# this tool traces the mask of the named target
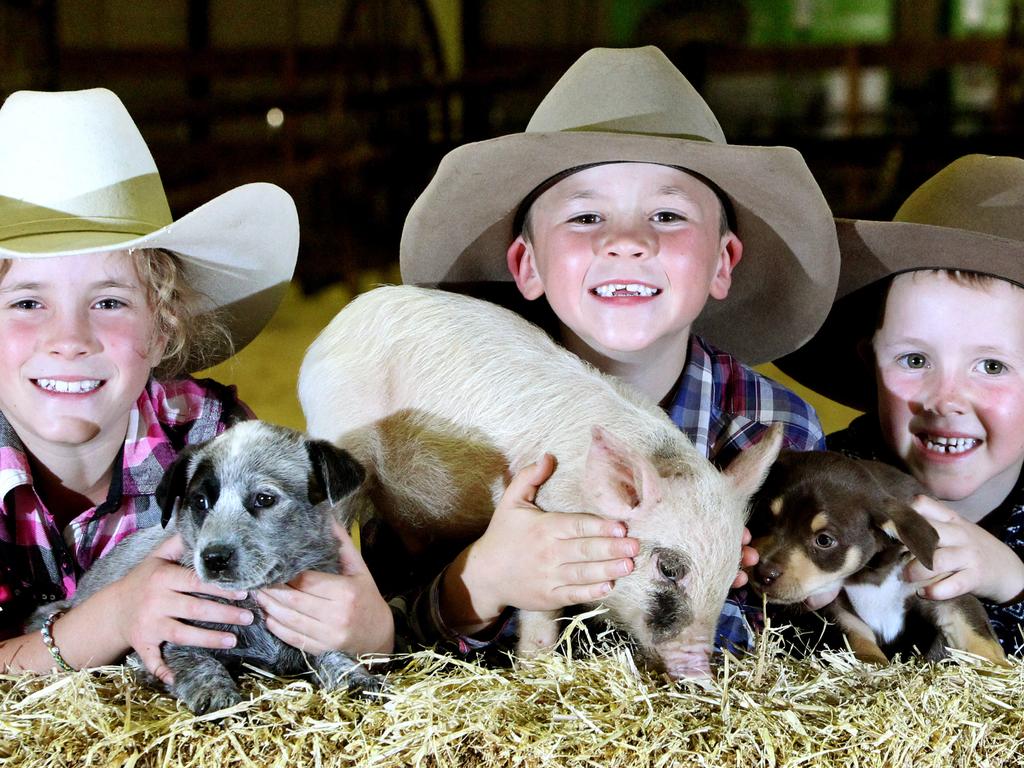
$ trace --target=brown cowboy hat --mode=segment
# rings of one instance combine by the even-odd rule
[[[987,274],[1024,287],[1024,159],[970,154],[951,163],[915,190],[898,210],[893,221],[836,220],[842,261],[836,301],[820,331],[801,349],[775,362],[778,367],[796,380],[828,398],[864,411],[874,403],[874,375],[861,356],[858,347],[873,334],[889,278],[904,272],[931,269],[953,269]]]
[[[435,176],[410,211],[403,230],[400,255],[403,281],[412,284],[445,285],[512,280],[506,265],[506,250],[517,234],[512,228],[519,206],[534,189],[555,175],[580,166],[619,161],[657,163],[689,169],[715,184],[732,208],[734,230],[744,243],[744,258],[735,272],[728,299],[708,302],[693,329],[716,345],[750,363],[769,361],[798,347],[818,329],[833,301],[839,266],[835,230],[829,207],[799,152],[791,148],[729,145],[707,103],[659,49],[650,46],[632,49],[593,49],[584,54],[560,79],[537,108],[525,132],[459,147],[444,157]]]

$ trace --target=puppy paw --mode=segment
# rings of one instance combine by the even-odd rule
[[[330,651],[318,657],[316,661],[316,674],[322,688],[326,690],[346,689],[352,694],[373,694],[384,690],[385,686],[382,678],[369,672],[366,668],[344,653],[337,651]]]
[[[225,687],[221,684],[211,685],[195,685],[182,690],[175,684],[173,692],[184,705],[196,715],[202,715],[226,709],[240,703],[244,697],[233,683],[230,687]]]

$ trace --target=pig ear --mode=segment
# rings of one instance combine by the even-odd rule
[[[584,501],[587,511],[610,519],[627,520],[636,517],[641,510],[660,500],[661,496],[661,485],[656,468],[648,459],[600,426],[594,426],[584,472]]]
[[[725,475],[730,478],[734,486],[744,495],[751,496],[758,490],[765,480],[772,465],[778,456],[783,442],[783,424],[776,422],[767,430],[756,444],[740,453],[729,465],[725,471]]]
[[[938,533],[928,521],[908,504],[889,496],[882,503],[871,505],[869,512],[875,525],[887,535],[903,543],[917,559],[930,570],[932,566],[934,552],[938,543]]]

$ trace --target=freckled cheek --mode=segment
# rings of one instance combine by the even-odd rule
[[[1024,447],[1024,397],[1017,387],[1006,387],[987,391],[980,394],[976,401],[978,405],[976,411],[979,420],[988,434],[990,440],[1002,438],[1007,442],[1011,442]]]
[[[885,409],[890,411],[909,410],[910,404],[921,401],[921,382],[917,380],[911,380],[894,372],[882,371],[876,375],[878,401],[880,410]]]

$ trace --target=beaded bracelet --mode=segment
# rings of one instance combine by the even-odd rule
[[[63,611],[57,610],[48,615],[42,626],[41,631],[42,639],[49,652],[61,669],[68,672],[75,671],[73,667],[69,665],[63,657],[52,636],[52,627],[55,621],[63,615]]]

